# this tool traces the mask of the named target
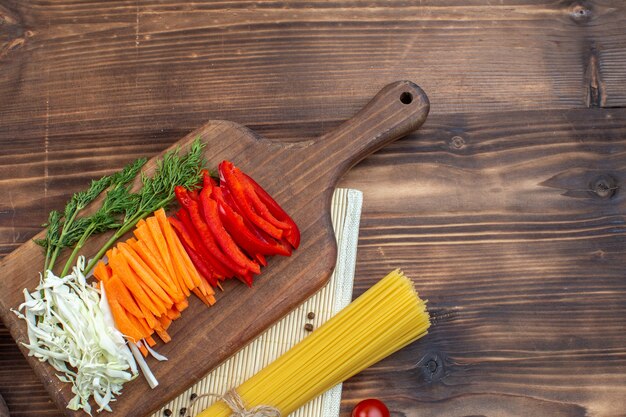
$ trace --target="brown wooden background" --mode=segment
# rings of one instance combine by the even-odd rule
[[[0,257],[35,235],[51,208],[61,208],[69,194],[85,186],[87,179],[111,172],[138,156],[152,156],[209,119],[226,119],[241,123],[268,137],[297,142],[318,135],[351,116],[386,83],[404,78],[420,83],[431,99],[431,115],[420,131],[381,150],[354,168],[339,185],[364,191],[364,206],[356,272],[356,296],[392,268],[403,267],[429,300],[435,324],[429,336],[345,383],[342,416],[361,398],[372,396],[385,400],[396,416],[626,416],[626,189],[626,4],[622,1],[306,1],[302,2],[64,1],[0,0]],[[0,390],[13,416],[60,416],[6,330],[0,325]]]

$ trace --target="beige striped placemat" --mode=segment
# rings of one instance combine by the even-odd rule
[[[337,189],[333,195],[331,217],[337,241],[338,253],[336,267],[327,285],[300,306],[259,336],[252,342],[174,400],[167,404],[151,417],[163,417],[165,408],[171,410],[173,417],[188,416],[190,410],[183,414],[179,413],[182,408],[187,408],[192,394],[217,393],[222,394],[232,388],[237,386],[269,364],[309,334],[304,328],[305,324],[310,323],[316,328],[326,321],[344,307],[351,301],[362,200],[362,192],[351,189]],[[340,408],[341,384],[292,413],[289,417],[338,417]],[[197,412],[209,406],[216,399],[206,397],[198,399],[193,410]],[[311,311],[315,314],[314,320],[306,317]]]

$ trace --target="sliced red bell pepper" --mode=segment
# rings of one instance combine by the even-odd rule
[[[202,218],[199,208],[198,203],[192,200],[187,194],[187,190],[182,187],[176,186],[175,191],[177,197],[180,193],[182,197],[179,200],[187,210],[191,218],[192,223],[201,239],[201,241],[205,247],[215,258],[229,269],[235,272],[235,275],[239,275],[243,276],[247,270],[239,266],[222,252],[215,241],[209,227]]]
[[[280,239],[283,234],[283,230],[275,226],[257,214],[246,197],[244,188],[237,178],[234,172],[234,165],[228,161],[222,161],[219,165],[219,172],[221,181],[223,181],[238,203],[243,215],[249,219],[254,224],[271,236],[276,239]]]
[[[224,190],[220,187],[213,186],[213,198],[217,201],[219,210],[220,217],[226,229],[230,234],[238,245],[242,248],[251,256],[257,258],[264,266],[266,263],[265,259],[259,259],[259,255],[274,255],[279,254],[287,257],[289,253],[272,239],[268,241],[256,234],[253,225],[248,226],[240,215],[235,211],[231,205],[226,202],[224,195]]]
[[[198,253],[202,259],[206,260],[212,268],[217,278],[222,280],[226,277],[233,277],[235,273],[227,268],[214,258],[202,243],[200,238],[192,223],[191,217],[184,207],[177,212],[177,217],[191,238]]]
[[[264,219],[273,225],[283,230],[289,229],[291,227],[289,224],[279,220],[274,217],[267,207],[261,200],[257,194],[252,184],[247,179],[244,173],[238,167],[233,167],[233,172],[236,178],[242,186],[245,196],[251,204],[256,212]]]
[[[180,220],[174,217],[168,217],[168,221],[176,231],[178,236],[181,241],[185,241],[190,248],[196,250],[195,245],[189,233],[184,226],[180,221]]]
[[[244,283],[249,287],[252,287],[253,279],[252,273],[250,272],[248,272],[248,273],[242,276],[237,276],[238,279]]]
[[[185,250],[188,254],[192,262],[198,271],[207,281],[211,286],[216,287],[217,285],[217,276],[211,265],[202,257],[198,253],[189,232],[185,228],[181,221],[173,217],[169,217],[168,220],[173,227],[180,240]]]
[[[289,230],[285,230],[285,238],[293,247],[295,249],[300,245],[300,232],[298,227],[294,221],[272,197],[257,183],[250,177],[244,173],[242,173],[245,179],[249,182],[259,198],[266,206],[272,215],[277,219],[290,225]]]
[[[182,241],[183,247],[187,252],[192,262],[202,277],[215,289],[218,285],[217,276],[213,270],[210,264],[203,259],[196,251],[189,247],[186,241]]]
[[[217,243],[224,253],[233,261],[242,267],[247,269],[256,274],[260,273],[260,266],[252,261],[243,254],[229,233],[225,229],[219,216],[217,202],[211,198],[212,187],[210,183],[208,187],[205,186],[200,193],[200,202],[203,208],[204,218]]]

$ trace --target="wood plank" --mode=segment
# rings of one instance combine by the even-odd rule
[[[355,297],[392,268],[401,267],[413,278],[422,296],[429,300],[435,324],[430,335],[344,384],[344,416],[359,398],[377,396],[403,415],[618,416],[626,409],[626,320],[626,224],[624,217],[626,198],[622,188],[626,177],[626,109],[599,111],[533,112],[431,118],[420,132],[385,148],[351,170],[340,185],[358,188],[364,191],[364,208],[358,252]],[[595,185],[597,178],[610,178],[612,191]]]
[[[282,2],[251,3],[115,2],[86,4],[71,2],[19,2],[15,14],[21,28],[13,38],[22,40],[0,62],[9,75],[4,89],[13,89],[1,109],[9,138],[18,130],[21,138],[42,138],[46,130],[49,142],[78,131],[96,138],[137,134],[159,135],[160,130],[197,128],[209,116],[237,121],[265,133],[261,127],[297,120],[346,120],[356,109],[346,97],[364,101],[391,80],[406,79],[418,81],[432,97],[434,113],[444,113],[579,107],[588,105],[591,67],[599,69],[603,93],[598,106],[624,106],[624,57],[620,50],[626,39],[622,29],[626,12],[619,1],[590,2],[584,18],[578,18],[576,6],[569,3],[504,2],[500,5],[458,2],[413,4],[404,2],[353,3],[305,2],[286,7]],[[595,64],[591,65],[591,50],[597,51]],[[299,138],[298,130],[283,134]]]

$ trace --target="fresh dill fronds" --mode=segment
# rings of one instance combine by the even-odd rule
[[[141,169],[146,162],[146,158],[141,158],[128,165],[122,170],[110,176],[110,186],[100,207],[92,216],[78,218],[70,235],[72,240],[63,241],[64,247],[75,247],[67,261],[60,276],[65,276],[69,271],[77,254],[82,248],[87,240],[91,235],[104,232],[108,230],[119,228],[122,224],[123,217],[128,210],[132,210],[135,206],[138,199],[138,195],[130,191],[130,183],[134,180]]]
[[[142,173],[142,186],[138,193],[128,195],[128,202],[124,206],[125,214],[122,223],[113,235],[88,264],[84,273],[88,273],[116,241],[135,226],[137,222],[159,209],[168,205],[174,198],[174,188],[179,185],[191,188],[195,188],[201,179],[201,171],[205,163],[203,155],[203,149],[205,144],[196,138],[185,155],[180,155],[180,149],[175,149],[166,153],[157,164],[154,174],[150,177]]]

